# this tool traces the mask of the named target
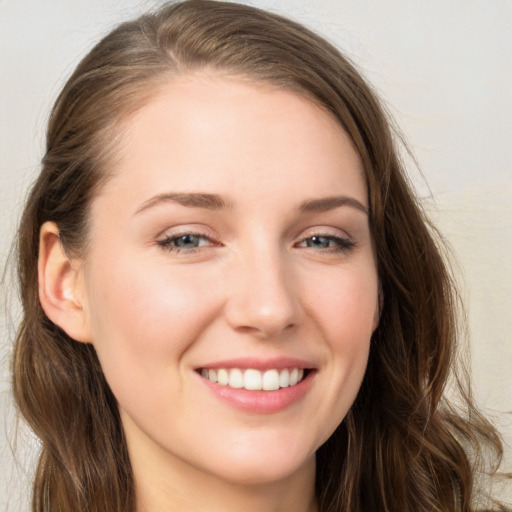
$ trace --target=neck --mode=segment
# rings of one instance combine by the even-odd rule
[[[204,473],[185,464],[180,468],[175,466],[169,471],[156,475],[154,469],[141,467],[134,475],[137,489],[137,512],[189,512],[201,510],[229,512],[283,512],[292,510],[296,512],[316,512],[315,488],[315,464],[314,459],[310,463],[301,468],[297,472],[277,481],[247,484],[222,480],[216,476]]]

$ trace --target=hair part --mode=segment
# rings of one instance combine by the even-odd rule
[[[20,224],[18,242],[18,270],[24,317],[17,336],[14,357],[14,392],[21,413],[43,444],[34,486],[33,511],[77,510],[135,512],[134,482],[116,401],[106,382],[93,346],[75,342],[46,317],[39,302],[37,269],[39,231],[46,220],[58,224],[62,244],[68,254],[80,257],[87,251],[89,210],[92,199],[110,175],[122,142],[122,122],[173,78],[202,70],[234,74],[304,94],[332,113],[346,131],[361,159],[369,192],[370,221],[383,297],[380,324],[373,336],[367,372],[358,396],[347,417],[317,454],[317,496],[320,511],[473,511],[474,483],[479,447],[487,444],[500,456],[502,446],[494,429],[475,409],[468,394],[464,396],[465,412],[456,412],[442,396],[455,356],[457,295],[442,256],[436,234],[419,207],[400,161],[389,122],[375,94],[347,58],[323,39],[297,23],[253,7],[209,0],[193,0],[170,4],[114,29],[82,60],[57,99],[49,120],[46,152]]]

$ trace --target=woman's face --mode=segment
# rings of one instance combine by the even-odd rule
[[[303,472],[314,472],[314,455],[346,415],[358,392],[366,367],[371,335],[378,323],[378,279],[367,214],[367,192],[360,161],[344,131],[330,114],[296,93],[232,78],[197,75],[173,80],[126,122],[120,153],[111,178],[93,201],[90,227],[92,243],[83,265],[85,312],[89,330],[107,380],[117,398],[135,473],[141,468],[159,468],[167,474],[208,475],[231,482],[260,483],[275,481]]]

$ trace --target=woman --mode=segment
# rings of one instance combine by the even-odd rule
[[[58,98],[49,123],[43,168],[26,205],[19,236],[19,273],[25,316],[18,335],[14,363],[14,390],[20,410],[43,444],[34,487],[33,510],[152,511],[158,510],[429,511],[475,510],[480,447],[489,446],[500,456],[499,436],[467,399],[461,414],[442,396],[454,357],[456,295],[431,229],[416,202],[400,164],[385,115],[371,89],[343,56],[319,37],[291,21],[246,6],[198,0],[170,5],[114,30],[84,58]]]

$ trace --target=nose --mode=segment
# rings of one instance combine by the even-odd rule
[[[299,301],[295,289],[295,285],[291,270],[277,250],[273,251],[259,251],[240,258],[232,270],[230,278],[233,285],[225,307],[225,316],[229,325],[238,332],[247,333],[262,339],[275,337],[280,335],[285,331],[289,331],[298,324],[300,313]]]

